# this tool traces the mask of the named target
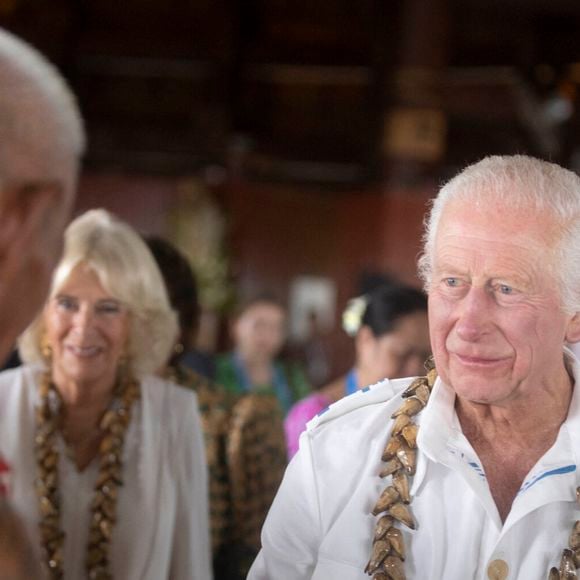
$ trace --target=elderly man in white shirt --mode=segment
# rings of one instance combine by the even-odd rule
[[[580,341],[580,178],[559,166],[524,156],[490,157],[467,168],[442,188],[434,202],[427,225],[424,252],[419,265],[429,298],[429,323],[434,360],[427,364],[427,377],[385,381],[338,402],[311,423],[301,439],[300,451],[291,463],[263,529],[261,551],[250,572],[249,580],[365,580],[413,579],[420,580],[549,580],[575,578],[580,556],[580,510],[578,505],[580,438],[580,396],[574,387],[580,376],[580,365],[564,344]]]

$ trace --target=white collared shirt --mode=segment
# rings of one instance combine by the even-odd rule
[[[134,406],[123,449],[123,486],[119,488],[116,523],[111,544],[111,571],[115,580],[207,580],[211,578],[207,492],[207,473],[202,433],[195,393],[155,377],[146,377],[141,383],[141,398]],[[38,499],[34,489],[37,465],[34,458],[35,408],[38,404],[38,370],[27,366],[0,373],[0,454],[10,469],[7,482],[8,498],[26,526],[36,552],[40,552],[38,526],[39,518]],[[64,545],[64,578],[72,580],[80,580],[86,577],[85,565],[92,503],[99,462],[94,461],[80,473],[63,451],[59,460],[59,487],[61,502],[61,525],[66,534]]]
[[[576,487],[580,485],[578,467],[580,448],[580,394],[575,388],[568,416],[554,444],[527,475],[503,525],[491,494],[479,459],[462,432],[454,408],[455,394],[438,379],[427,407],[417,418],[420,424],[417,472],[413,479],[411,511],[418,525],[415,531],[402,526],[407,552],[405,571],[408,580],[488,580],[488,565],[495,560],[503,560],[508,568],[507,580],[546,580],[550,567],[558,566],[575,520],[580,519],[580,510],[576,502]],[[289,466],[262,532],[262,547],[247,580],[369,580],[363,570],[369,558],[376,518],[370,513],[380,494],[390,481],[377,477],[382,465],[380,458],[392,425],[391,415],[401,404],[400,393],[411,379],[384,382],[342,400],[311,422],[301,439],[300,450]],[[580,375],[580,366],[574,361],[573,370],[576,383]]]

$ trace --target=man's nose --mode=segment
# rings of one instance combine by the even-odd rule
[[[455,328],[457,335],[463,340],[470,342],[478,340],[488,329],[491,321],[493,305],[493,297],[482,287],[471,286],[468,292],[462,299],[458,307]]]

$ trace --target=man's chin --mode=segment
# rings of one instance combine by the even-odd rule
[[[503,406],[510,398],[512,388],[503,382],[499,384],[492,381],[480,381],[457,381],[450,385],[457,397],[463,401],[477,405],[492,405]]]

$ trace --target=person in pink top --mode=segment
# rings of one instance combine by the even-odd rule
[[[366,295],[351,300],[343,315],[343,326],[346,332],[354,338],[355,354],[354,366],[350,371],[294,405],[290,410],[285,420],[285,428],[289,459],[298,451],[300,434],[304,431],[309,420],[343,397],[386,378],[395,378],[422,374],[424,362],[430,354],[427,317],[427,300],[422,291],[402,285],[385,285]]]

